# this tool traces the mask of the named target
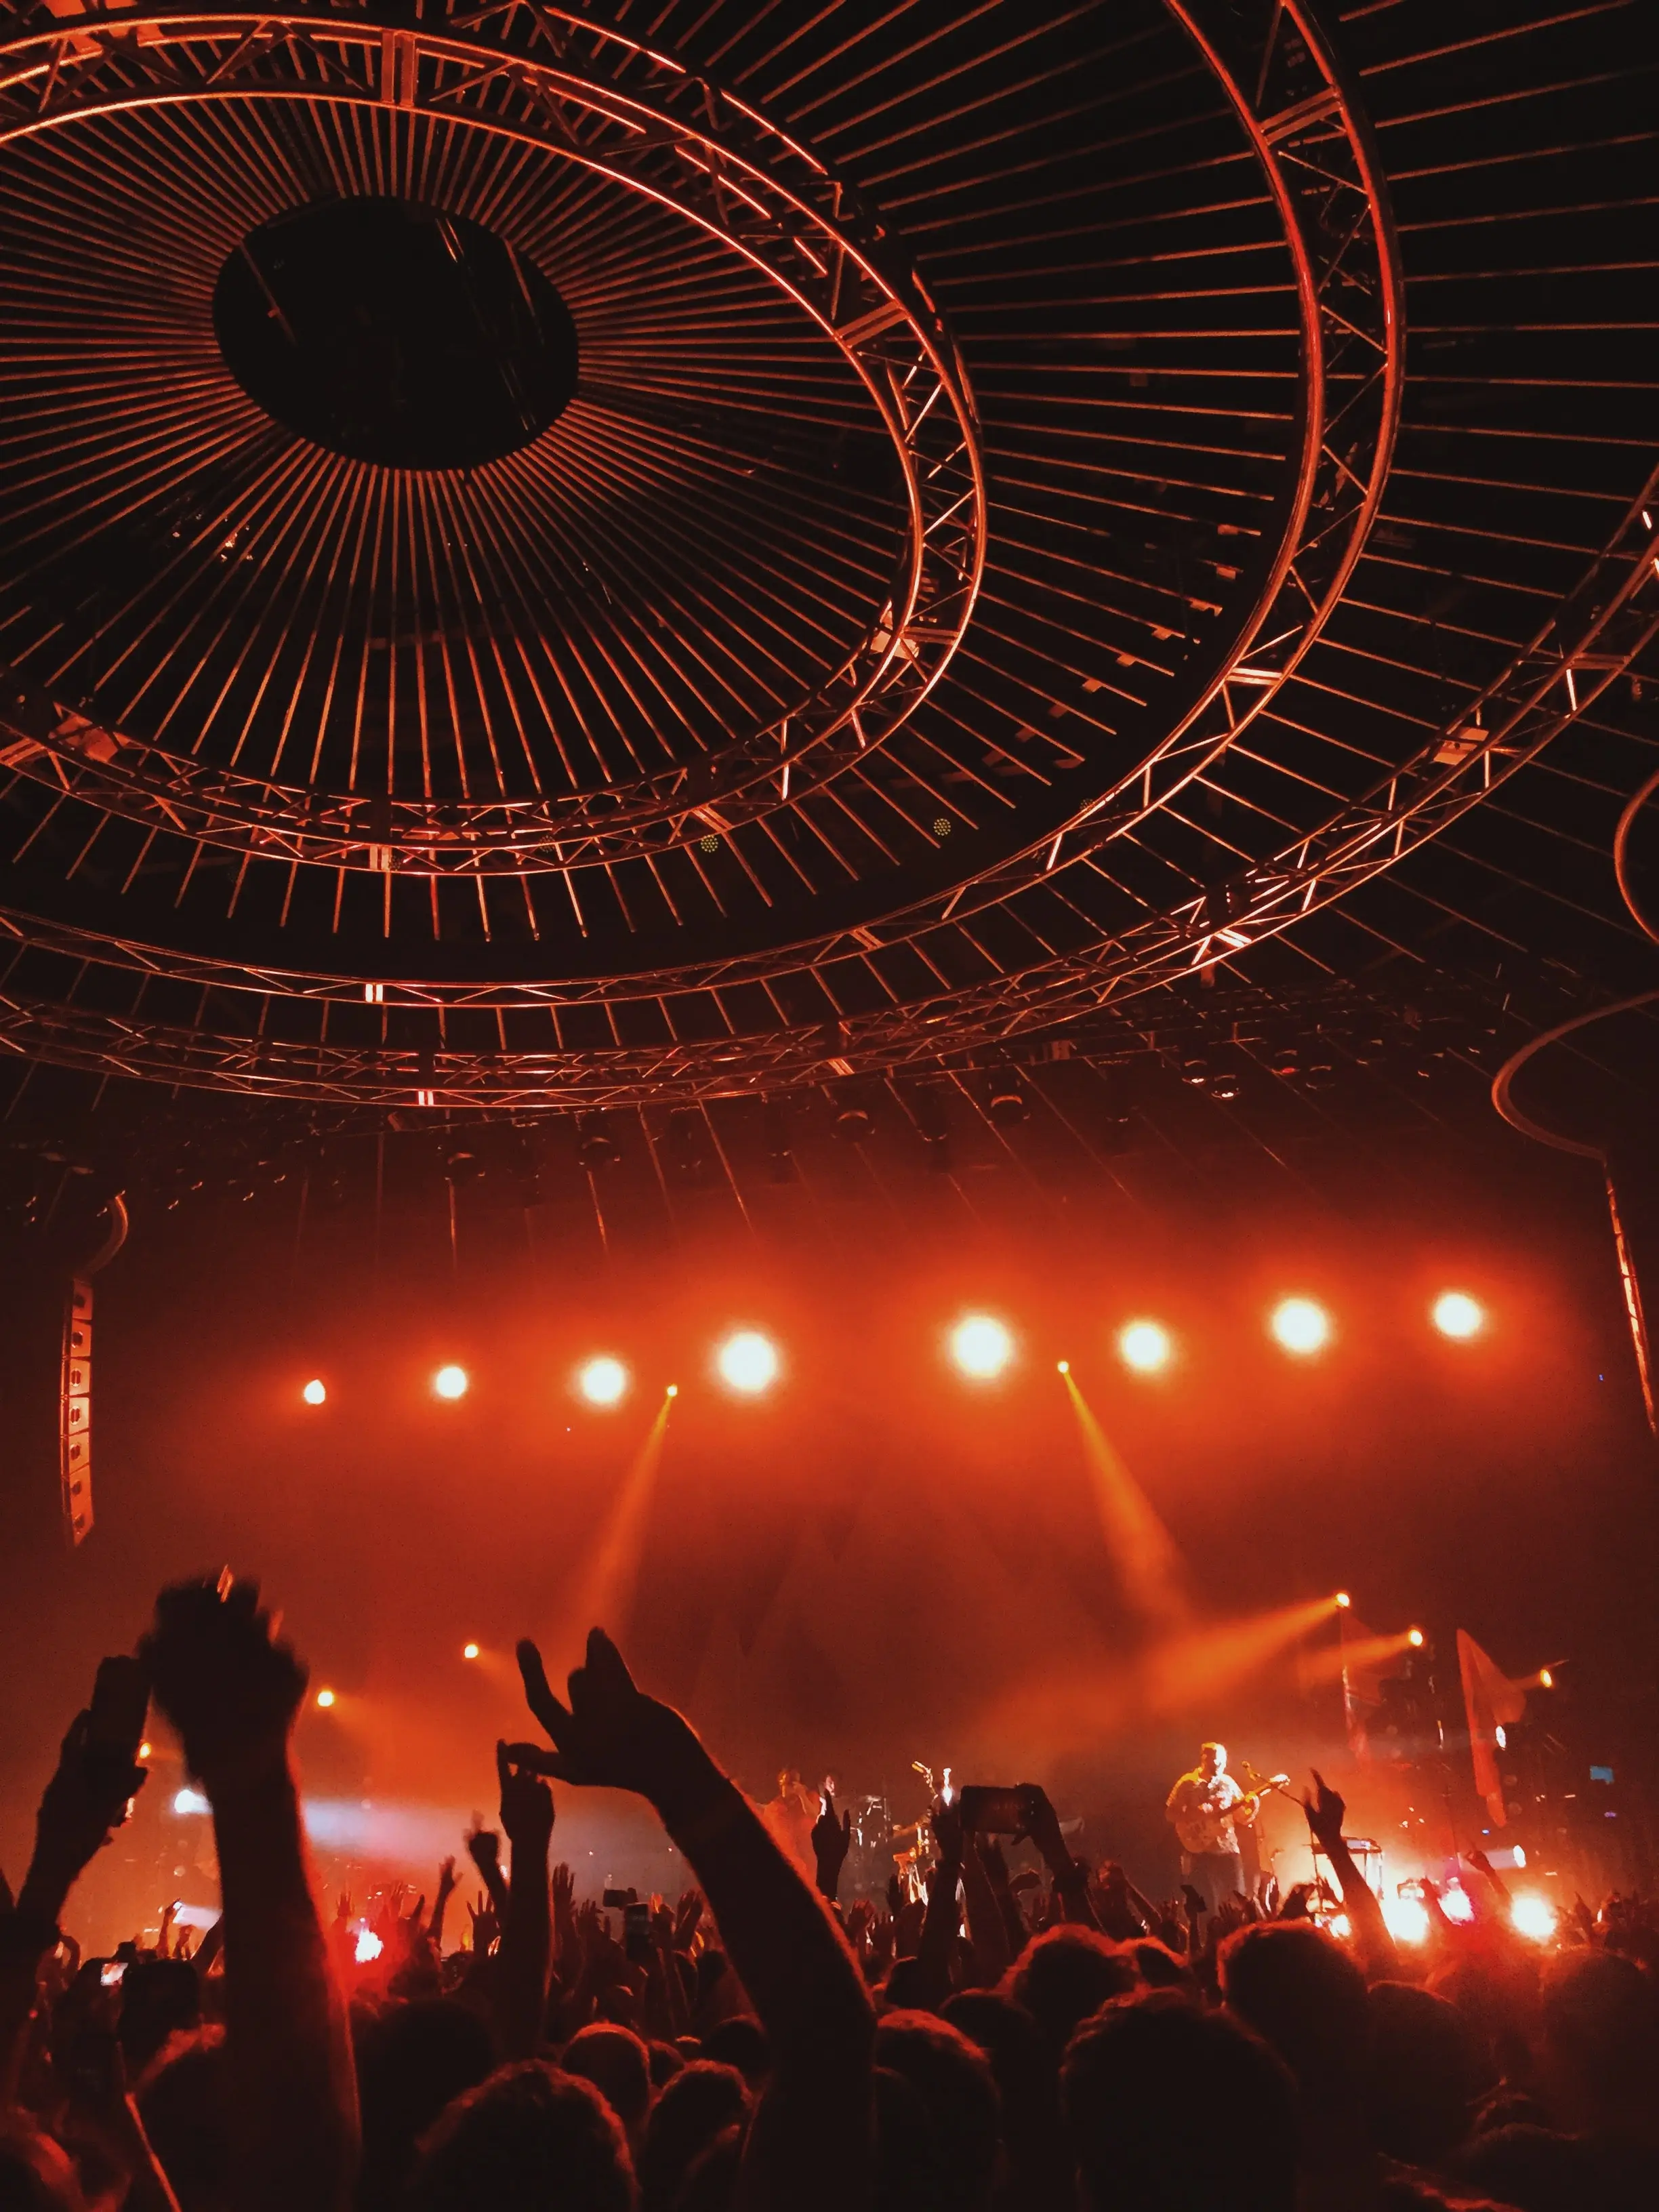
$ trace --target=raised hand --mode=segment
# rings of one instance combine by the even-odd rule
[[[1302,1801],[1313,1838],[1328,1856],[1334,1846],[1340,1847],[1342,1841],[1342,1824],[1346,1811],[1345,1801],[1326,1784],[1317,1770],[1310,1770],[1315,1790],[1304,1795]]]
[[[480,1891],[476,1905],[468,1905],[471,1931],[471,1949],[476,1956],[483,1957],[491,1950],[499,1935],[499,1923],[487,1892]]]
[[[554,1826],[555,1810],[551,1790],[532,1767],[517,1759],[504,1741],[496,1744],[496,1761],[500,1793],[500,1811],[503,1829],[514,1848],[515,1870],[520,1867],[520,1853],[546,1852]]]
[[[638,1690],[620,1653],[601,1629],[590,1631],[585,1663],[568,1675],[568,1706],[550,1689],[538,1647],[527,1638],[519,1644],[517,1654],[529,1706],[553,1742],[551,1754],[532,1745],[509,1745],[509,1756],[520,1765],[573,1784],[620,1788],[645,1796],[660,1807],[685,1780],[709,1765],[695,1734],[679,1713]]]
[[[64,1893],[117,1827],[125,1823],[130,1802],[147,1778],[145,1769],[110,1757],[109,1752],[89,1741],[90,1711],[79,1712],[63,1740],[58,1767],[46,1789],[38,1811],[33,1880]],[[61,1896],[50,1916],[61,1907]]]
[[[930,1823],[940,1870],[953,1872],[960,1870],[965,1835],[959,1806],[945,1803],[941,1798],[933,1808]]]
[[[307,1672],[289,1645],[277,1641],[271,1617],[259,1607],[258,1583],[222,1577],[217,1585],[202,1579],[163,1589],[157,1601],[154,1627],[140,1646],[158,1702],[181,1736],[187,1765],[210,1790],[286,1765],[289,1735],[307,1681]]]

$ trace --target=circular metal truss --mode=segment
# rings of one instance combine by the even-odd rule
[[[978,362],[972,277],[906,273],[903,191],[852,185],[806,113],[701,58],[647,50],[588,18],[514,7],[413,28],[337,15],[205,16],[106,17],[13,46],[0,94],[33,138],[70,113],[216,100],[322,100],[305,71],[339,51],[325,96],[389,116],[441,112],[626,168],[628,190],[678,194],[678,213],[783,288],[877,408],[904,486],[901,552],[854,645],[799,708],[628,787],[475,803],[286,786],[159,744],[17,666],[0,759],[55,823],[123,814],[194,851],[225,850],[249,866],[385,879],[383,945],[331,965],[268,940],[242,955],[225,931],[185,941],[17,896],[0,881],[0,927],[15,949],[0,977],[0,1046],[66,1064],[340,1103],[595,1107],[759,1091],[984,1048],[1235,957],[1401,859],[1514,773],[1626,668],[1659,625],[1650,532],[1638,501],[1574,591],[1468,707],[1419,732],[1413,751],[1267,844],[1196,847],[1189,807],[1230,760],[1247,761],[1347,588],[1384,494],[1400,412],[1405,345],[1401,277],[1382,167],[1352,79],[1302,0],[1166,0],[1254,171],[1272,226],[1249,250],[1279,254],[1292,307],[1295,406],[1227,494],[1246,526],[1205,521],[1232,539],[1159,604],[1183,611],[1140,632],[1175,645],[1075,653],[1065,676],[1022,678],[1064,735],[1008,707],[1007,602],[983,598],[986,457],[1018,520],[1040,468],[977,416],[1001,364]],[[568,957],[493,948],[486,881],[552,873],[581,917],[585,884],[638,854],[690,869],[721,916],[700,957],[633,957],[599,932]],[[998,837],[967,836],[993,755],[1022,767],[1019,746],[1050,748]],[[392,929],[393,883],[428,878],[438,956],[423,961]],[[437,927],[441,882],[475,878],[486,944],[455,953]],[[828,888],[810,873],[834,805],[869,840]],[[773,916],[763,930],[728,927],[716,870],[756,886]],[[1137,490],[1140,512],[1202,504],[1164,463]],[[1058,527],[1040,549],[1062,600],[1081,563]],[[974,691],[1005,720],[957,742]],[[764,867],[780,856],[799,882],[774,905]],[[890,107],[903,113],[906,50],[892,60]],[[834,255],[857,305],[830,301]]]
[[[230,103],[323,104],[331,111],[388,111],[540,150],[672,210],[763,276],[838,349],[888,435],[902,486],[902,537],[886,591],[851,648],[810,692],[758,727],[690,760],[557,797],[431,799],[300,787],[171,750],[88,717],[23,682],[9,686],[7,723],[40,749],[17,751],[14,763],[100,809],[283,862],[463,876],[601,865],[720,832],[775,807],[885,740],[933,686],[970,619],[985,555],[986,500],[981,453],[966,373],[938,311],[854,191],[752,107],[673,59],[572,10],[505,3],[462,18],[468,37],[331,13],[153,12],[58,23],[0,47],[0,148],[110,114]],[[523,15],[531,21],[523,47],[479,41]],[[376,471],[338,468],[361,483]]]

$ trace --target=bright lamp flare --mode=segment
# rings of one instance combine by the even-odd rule
[[[1553,1688],[1553,1678],[1551,1669],[1545,1668],[1540,1670],[1538,1677],[1539,1686],[1547,1690]]]
[[[1273,1311],[1270,1322],[1272,1334],[1283,1349],[1297,1356],[1306,1356],[1319,1351],[1328,1340],[1331,1332],[1330,1318],[1325,1310],[1311,1299],[1294,1296],[1283,1300]]]
[[[1525,1893],[1513,1898],[1510,1911],[1511,1922],[1517,1934],[1540,1942],[1552,1940],[1557,1929],[1557,1914],[1548,1900],[1536,1893]]]
[[[315,1702],[319,1708],[325,1710],[331,1708],[336,1702],[336,1693],[330,1688],[324,1687],[317,1692]]]
[[[1352,1601],[1350,1594],[1346,1591],[1339,1591],[1335,1596],[1335,1604],[1340,1609],[1347,1609],[1351,1607]]]
[[[1422,1649],[1425,1640],[1424,1632],[1419,1627],[1413,1626],[1407,1631],[1407,1643],[1413,1649]]]
[[[382,1939],[368,1929],[362,1929],[356,1935],[355,1958],[356,1963],[362,1965],[369,1963],[380,1956],[383,1949]]]
[[[1443,1893],[1440,1902],[1442,1911],[1447,1918],[1456,1923],[1466,1924],[1472,1923],[1475,1917],[1474,1902],[1460,1884],[1449,1883]]]
[[[437,1371],[434,1377],[433,1387],[436,1395],[450,1401],[459,1400],[465,1395],[470,1386],[470,1378],[465,1370],[458,1364],[447,1364]]]
[[[1118,1348],[1121,1358],[1130,1369],[1141,1373],[1156,1373],[1168,1364],[1174,1347],[1169,1332],[1160,1323],[1146,1318],[1131,1322],[1119,1333]]]
[[[325,1404],[327,1395],[326,1386],[321,1379],[314,1378],[307,1382],[303,1387],[301,1394],[304,1401],[307,1406],[317,1407]]]
[[[963,1318],[952,1331],[950,1345],[952,1358],[962,1373],[978,1381],[994,1379],[1006,1367],[1012,1355],[1013,1343],[1010,1332],[1003,1323],[990,1316],[975,1315]]]
[[[1485,1310],[1475,1299],[1462,1291],[1447,1291],[1437,1299],[1431,1310],[1433,1323],[1442,1334],[1455,1340],[1468,1340],[1480,1333],[1485,1323]]]
[[[1426,1908],[1417,1898],[1397,1897],[1384,1903],[1383,1914],[1385,1923],[1396,1942],[1414,1945],[1426,1942],[1430,1933],[1430,1918]]]
[[[587,1361],[578,1372],[577,1383],[580,1393],[589,1403],[597,1407],[608,1407],[617,1405],[626,1393],[629,1382],[628,1370],[620,1361],[611,1356],[598,1356]]]
[[[721,1344],[716,1358],[720,1375],[728,1389],[744,1395],[755,1395],[765,1391],[776,1378],[780,1365],[777,1350],[769,1339],[757,1331],[745,1330],[734,1333]]]
[[[463,1648],[463,1658],[469,1661],[477,1660],[480,1655],[480,1646],[475,1642],[467,1642]]]

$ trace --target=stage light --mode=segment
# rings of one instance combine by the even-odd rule
[[[1535,1893],[1526,1893],[1513,1898],[1510,1909],[1511,1923],[1517,1933],[1528,1939],[1542,1942],[1551,1941],[1556,1933],[1557,1916],[1548,1899]]]
[[[975,1380],[991,1380],[1000,1375],[1012,1358],[1013,1338],[1004,1324],[992,1316],[975,1315],[963,1318],[953,1329],[949,1341],[951,1356],[961,1372]]]
[[[1413,1626],[1407,1631],[1407,1642],[1413,1649],[1421,1649],[1425,1643],[1425,1634],[1420,1628]]]
[[[744,1395],[753,1395],[764,1392],[776,1378],[780,1364],[776,1349],[769,1339],[757,1331],[744,1330],[734,1333],[720,1346],[717,1357],[718,1371],[728,1389]]]
[[[1426,1942],[1430,1933],[1430,1918],[1427,1910],[1419,1899],[1407,1896],[1397,1896],[1393,1899],[1385,1901],[1383,1907],[1385,1924],[1396,1942],[1414,1945]]]
[[[313,1378],[303,1386],[301,1394],[304,1402],[309,1406],[319,1407],[325,1402],[327,1395],[326,1387],[321,1379]]]
[[[367,1965],[380,1957],[383,1949],[382,1940],[370,1929],[363,1929],[357,1933],[355,1949],[356,1963]]]
[[[463,1646],[463,1658],[469,1661],[477,1660],[480,1655],[480,1646],[475,1642],[469,1642]]]
[[[607,1354],[589,1359],[579,1371],[576,1383],[580,1394],[592,1406],[611,1407],[617,1404],[626,1393],[629,1384],[629,1371],[620,1361]]]
[[[1117,1341],[1119,1353],[1125,1364],[1139,1373],[1154,1373],[1163,1369],[1170,1361],[1174,1346],[1169,1334],[1158,1322],[1141,1318],[1129,1323],[1120,1332]]]
[[[1062,1359],[1057,1362],[1057,1371],[1062,1375],[1067,1375],[1070,1371],[1069,1360]]]
[[[173,1809],[175,1814],[185,1816],[197,1816],[207,1814],[210,1809],[210,1802],[204,1794],[194,1788],[186,1786],[178,1790],[173,1800]]]
[[[1472,1899],[1460,1884],[1452,1881],[1443,1891],[1440,1901],[1442,1911],[1448,1919],[1457,1924],[1468,1924],[1474,1919],[1474,1906]]]
[[[1332,1333],[1329,1317],[1324,1309],[1309,1298],[1292,1296],[1283,1300],[1274,1310],[1270,1319],[1271,1332],[1284,1350],[1297,1356],[1308,1356],[1323,1348]]]
[[[673,1384],[666,1385],[665,1396],[670,1399],[677,1398],[678,1395],[678,1386]]]
[[[1547,1690],[1553,1688],[1553,1679],[1552,1672],[1548,1668],[1540,1668],[1538,1678],[1539,1686]]]
[[[465,1370],[457,1364],[447,1364],[437,1370],[433,1380],[433,1388],[437,1396],[450,1401],[459,1400],[465,1395],[470,1386],[470,1378]]]
[[[1485,1323],[1485,1311],[1476,1300],[1462,1291],[1447,1291],[1437,1299],[1431,1310],[1434,1325],[1443,1334],[1455,1340],[1468,1340],[1480,1333]]]
[[[140,1759],[146,1759],[151,1757],[153,1747],[149,1741],[146,1741],[140,1743],[137,1755]]]
[[[1335,1604],[1340,1609],[1347,1609],[1351,1607],[1352,1601],[1350,1594],[1346,1591],[1340,1591],[1335,1597]]]
[[[319,1708],[327,1710],[332,1707],[336,1702],[336,1694],[331,1688],[324,1687],[317,1692],[315,1702]]]

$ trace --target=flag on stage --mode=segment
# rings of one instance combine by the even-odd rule
[[[1462,1628],[1457,1632],[1458,1656],[1476,1790],[1486,1802],[1493,1826],[1507,1824],[1501,1776],[1497,1764],[1497,1727],[1519,1722],[1526,1709],[1525,1686],[1508,1678],[1478,1644]]]

